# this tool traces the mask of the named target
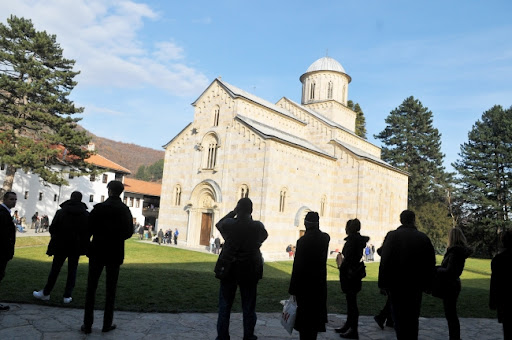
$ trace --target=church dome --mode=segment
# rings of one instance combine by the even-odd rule
[[[317,71],[334,71],[344,73],[346,73],[344,69],[340,63],[334,59],[329,57],[324,57],[317,60],[309,66],[309,67],[306,72],[307,73]]]

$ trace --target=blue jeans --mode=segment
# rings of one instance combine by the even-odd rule
[[[67,298],[72,296],[72,293],[75,286],[79,256],[77,255],[65,256],[67,255],[54,255],[51,269],[48,278],[47,283],[43,291],[44,295],[49,295],[54,287],[62,266],[67,258],[68,260],[68,268],[67,279],[64,293],[63,297]]]
[[[244,340],[256,340],[257,338],[254,334],[254,330],[257,318],[255,310],[256,304],[257,286],[257,282],[241,282],[237,283],[236,280],[220,280],[219,301],[219,305],[217,327],[217,331],[218,335],[216,340],[230,340],[229,331],[230,315],[237,288],[238,285],[240,289],[242,308],[243,314]]]

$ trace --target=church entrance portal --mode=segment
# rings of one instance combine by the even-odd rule
[[[201,227],[200,238],[200,245],[207,246],[209,246],[209,242],[212,230],[212,224],[213,214],[209,213],[202,213]]]

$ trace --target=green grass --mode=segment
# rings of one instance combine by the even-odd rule
[[[126,242],[126,254],[125,263],[121,268],[116,301],[117,310],[153,312],[217,312],[219,282],[214,276],[213,270],[217,256],[209,254],[168,247],[136,242],[135,238]],[[8,265],[6,275],[0,286],[0,297],[2,301],[26,303],[41,303],[58,306],[62,306],[62,298],[67,270],[66,264],[63,268],[49,302],[39,302],[32,297],[32,291],[43,288],[50,269],[52,258],[45,255],[49,237],[18,237],[15,257]],[[461,317],[480,317],[493,318],[496,314],[488,309],[488,291],[490,275],[490,260],[468,259],[462,278],[462,291],[459,300],[458,310]],[[279,301],[288,297],[287,293],[292,265],[291,261],[265,263],[264,278],[259,283],[257,312],[279,312],[282,308]],[[367,276],[363,282],[363,288],[358,297],[360,311],[361,315],[372,315],[377,313],[385,303],[385,297],[380,295],[377,285],[378,263],[368,263],[367,268]],[[339,286],[338,273],[333,259],[328,260],[328,313],[346,313],[346,303]],[[81,257],[72,303],[69,307],[84,308],[88,258]],[[442,301],[424,294],[422,317],[443,317]],[[105,287],[103,274],[98,290],[97,307],[103,308]],[[241,310],[238,297],[234,307],[235,312]]]

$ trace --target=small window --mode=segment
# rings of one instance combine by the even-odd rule
[[[249,189],[247,185],[244,184],[240,187],[239,192],[239,198],[248,198],[249,196]]]
[[[0,168],[0,170],[4,170],[5,168],[5,164],[3,163],[1,163]]]
[[[89,200],[89,202],[94,202],[94,195],[90,195]]]
[[[279,211],[280,212],[284,212],[285,208],[286,200],[286,196],[287,194],[286,189],[282,189],[280,193]]]
[[[329,81],[328,86],[328,91],[327,95],[328,99],[332,99],[333,95],[333,85],[332,81]]]
[[[24,195],[24,199],[28,199],[29,193],[29,191],[25,191]]]
[[[311,83],[310,88],[310,99],[314,99],[315,97],[315,83],[313,83],[315,82]]]
[[[123,202],[126,206],[127,204],[127,197],[124,197],[123,200]]]
[[[39,192],[39,199],[38,197],[39,201],[42,201],[43,197],[43,193],[41,192]]]
[[[325,213],[326,198],[324,195],[321,200],[320,209],[320,216],[323,217]]]
[[[108,174],[103,174],[102,179],[102,183],[107,183],[108,179]]]
[[[104,202],[105,200],[105,196],[103,195],[101,195],[101,202]]]
[[[95,181],[95,174],[91,174],[90,177],[90,181],[93,182]]]
[[[181,189],[180,185],[176,185],[175,190],[175,194],[174,205],[177,206],[181,205]]]
[[[54,194],[54,201],[55,203],[58,199],[58,195],[56,194]]]
[[[75,174],[73,173],[75,172],[71,171],[69,173],[69,179],[73,179]]]
[[[216,106],[214,110],[213,121],[213,126],[218,126],[219,122],[220,108],[221,107]]]
[[[134,199],[135,198],[131,197],[130,196],[129,207],[133,207],[134,203]]]
[[[140,198],[137,198],[135,203],[135,207],[138,208],[140,207]]]

